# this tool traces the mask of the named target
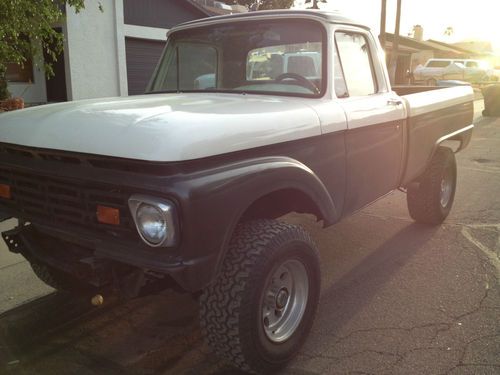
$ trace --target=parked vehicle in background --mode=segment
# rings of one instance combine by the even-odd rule
[[[254,373],[275,373],[297,354],[311,329],[320,297],[321,267],[317,246],[302,227],[279,220],[290,212],[312,214],[327,228],[396,189],[406,191],[410,216],[416,221],[434,226],[443,222],[452,208],[457,180],[455,153],[467,146],[473,132],[473,91],[471,87],[391,87],[382,48],[368,27],[334,13],[305,11],[260,11],[189,22],[170,30],[166,48],[145,95],[54,104],[0,115],[0,215],[16,217],[21,225],[2,235],[11,252],[23,254],[39,278],[58,289],[74,292],[92,286],[99,294],[114,290],[129,298],[162,287],[175,287],[199,296],[201,330],[214,351],[240,369]]]
[[[249,52],[249,58],[246,65],[247,75],[247,81],[258,80],[274,80],[279,76],[286,73],[291,74],[297,74],[308,79],[318,79],[321,75],[321,53],[316,51],[306,50],[302,50],[298,52],[284,52],[286,53],[277,52],[276,48],[260,48]],[[210,73],[199,76],[195,80],[195,87],[199,89],[208,89],[216,87],[216,77],[215,73]]]
[[[317,79],[321,74],[321,53],[316,51],[307,50],[303,50],[296,52],[276,53],[266,54],[264,49],[257,49],[249,53],[251,57],[247,66],[247,80],[257,80],[261,79],[268,80],[272,80],[282,74],[287,73],[298,74],[309,79]]]
[[[413,74],[416,83],[424,83],[431,86],[434,86],[438,80],[461,80],[469,82],[474,82],[487,81],[495,76],[494,71],[489,65],[488,63],[480,60],[466,59],[429,59],[425,65],[417,67]]]

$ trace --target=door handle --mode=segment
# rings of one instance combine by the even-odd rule
[[[401,99],[391,98],[393,99],[389,99],[387,102],[388,105],[399,106],[397,105],[402,105],[403,103]]]

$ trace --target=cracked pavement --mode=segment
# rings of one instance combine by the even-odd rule
[[[500,119],[482,118],[478,114],[477,125],[470,147],[457,156],[459,177],[454,208],[445,223],[437,228],[416,225],[408,216],[404,193],[396,192],[331,228],[324,229],[309,216],[289,215],[285,220],[305,226],[317,243],[322,257],[322,296],[311,335],[296,359],[284,370],[282,374],[500,374]],[[17,374],[230,374],[237,373],[215,357],[203,342],[197,320],[198,308],[192,296],[168,292],[123,303],[112,301],[100,309],[93,309],[84,301],[52,293],[32,277],[26,263],[16,258],[0,259],[2,289],[0,298],[0,357],[7,371]]]

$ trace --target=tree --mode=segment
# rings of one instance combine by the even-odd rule
[[[252,10],[258,10],[279,9],[286,9],[290,8],[293,4],[295,0],[222,0],[226,3],[230,5],[235,4],[243,5]]]
[[[5,75],[8,62],[22,65],[29,59],[33,59],[45,53],[50,59],[44,63],[45,72],[48,78],[53,75],[52,64],[63,49],[63,36],[52,28],[64,16],[63,10],[66,4],[74,8],[76,12],[84,8],[84,0],[0,0],[0,52],[0,100],[9,97]],[[102,5],[98,7],[102,10]]]
[[[295,0],[220,0],[230,5],[235,4],[243,5],[252,10],[257,10],[280,9],[289,9],[294,4]],[[328,0],[305,0],[305,4],[312,3],[311,7],[308,9],[319,9],[318,3],[326,3]]]
[[[449,37],[451,37],[454,33],[454,28],[451,26],[449,26],[445,29],[444,34],[445,35]]]
[[[325,0],[305,0],[305,3],[311,3],[312,1],[312,7],[311,5],[310,9],[319,9],[318,3],[320,2],[324,3],[328,2]]]

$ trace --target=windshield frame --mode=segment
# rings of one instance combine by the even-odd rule
[[[150,80],[145,90],[145,94],[180,93],[226,93],[254,95],[277,96],[311,98],[322,98],[327,94],[329,73],[328,66],[328,53],[329,49],[328,28],[326,24],[321,20],[308,17],[280,17],[276,18],[239,20],[229,20],[222,22],[217,22],[200,25],[194,25],[191,27],[182,27],[178,29],[171,30],[168,34],[168,39]],[[180,32],[198,29],[204,29],[222,27],[236,23],[254,24],[258,25],[263,22],[268,23],[274,22],[279,23],[291,23],[295,21],[308,22],[316,24],[321,34],[321,84],[318,88],[319,93],[306,93],[263,90],[241,90],[225,88],[217,89],[198,89],[180,90],[176,89],[164,90],[152,90],[157,78],[163,62],[169,49],[172,44],[177,42],[175,35]],[[217,52],[217,60],[220,59],[218,46],[213,46]]]

